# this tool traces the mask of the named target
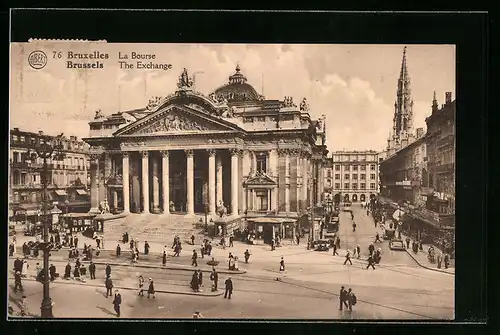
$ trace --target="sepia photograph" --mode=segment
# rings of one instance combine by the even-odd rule
[[[9,318],[96,319],[186,319],[351,320],[455,320],[455,191],[456,47],[451,44],[232,44],[109,43],[103,40],[34,40],[10,43],[10,76],[8,216],[8,277],[7,288]]]

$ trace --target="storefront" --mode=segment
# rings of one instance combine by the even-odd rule
[[[60,226],[66,233],[85,232],[88,228],[92,228],[95,230],[97,230],[95,226],[95,214],[81,213],[67,213],[69,214],[64,214],[60,216]]]
[[[262,240],[266,244],[271,244],[273,237],[278,236],[282,238],[292,238],[293,236],[296,225],[296,221],[291,219],[283,218],[260,217],[258,218],[248,218],[248,227],[249,231],[255,231],[257,240]]]

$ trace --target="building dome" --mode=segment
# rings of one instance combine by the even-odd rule
[[[235,101],[252,101],[259,100],[263,99],[251,85],[247,83],[247,79],[241,72],[239,65],[237,65],[236,69],[234,74],[229,77],[229,83],[216,89],[213,93],[217,99],[225,98],[228,102]]]

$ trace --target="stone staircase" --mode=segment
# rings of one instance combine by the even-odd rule
[[[181,236],[181,240],[188,240],[193,233],[198,242],[203,235],[203,228],[195,224],[199,222],[201,216],[189,217],[173,214],[168,215],[146,214],[129,214],[125,217],[107,221],[104,224],[104,236],[106,241],[117,241],[122,239],[123,233],[128,232],[130,238],[137,238],[141,241],[155,242],[160,243],[171,243],[173,236],[177,235]]]

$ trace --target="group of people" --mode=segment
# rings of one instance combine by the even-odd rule
[[[152,278],[151,277],[147,280],[149,281],[148,285],[147,294],[147,298],[150,298],[151,295],[154,299],[155,297],[155,293],[154,282]],[[139,275],[138,280],[138,295],[142,297],[144,296],[144,285],[145,281],[143,276],[141,275]]]
[[[352,311],[352,307],[357,304],[357,298],[351,288],[350,287],[347,291],[344,286],[341,286],[339,297],[340,304],[338,309],[342,311],[344,307],[350,311],[351,312]]]

